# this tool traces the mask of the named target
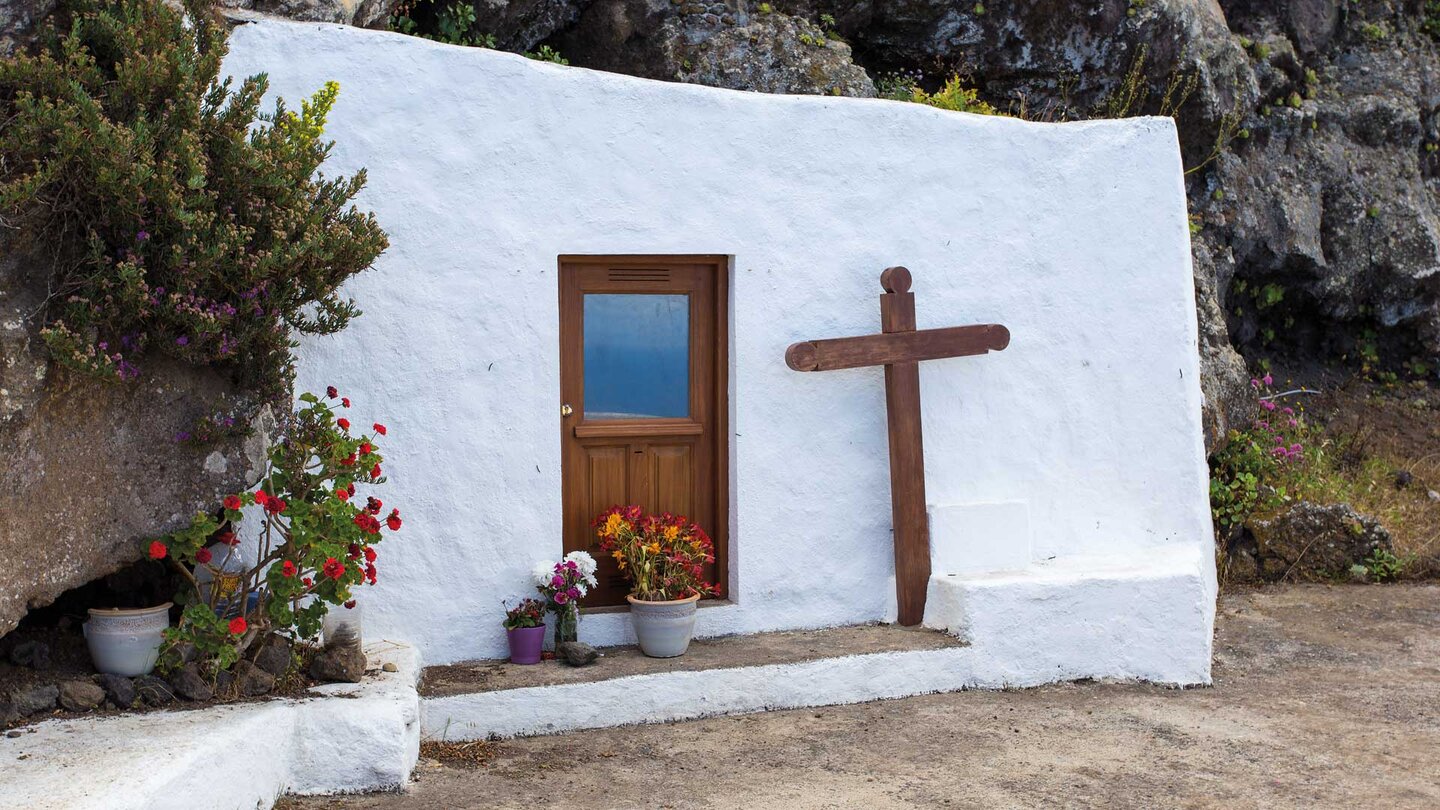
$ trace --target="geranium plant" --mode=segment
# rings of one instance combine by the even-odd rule
[[[573,551],[556,563],[545,562],[537,563],[533,575],[537,590],[545,601],[547,609],[556,614],[556,643],[578,640],[579,602],[597,582],[595,575],[597,567],[594,557],[583,551]]]
[[[701,527],[684,516],[677,516],[667,512],[659,515],[647,515],[639,506],[614,507],[600,514],[593,522],[601,549],[611,555],[632,585],[632,597],[644,601],[666,601],[697,596],[719,595],[717,587],[704,579],[704,566],[715,561],[712,541]]]
[[[324,398],[308,393],[268,455],[267,470],[256,491],[226,495],[218,514],[198,513],[189,527],[149,543],[150,557],[171,559],[192,586],[180,596],[186,605],[179,625],[169,630],[163,666],[176,666],[182,646],[193,645],[212,669],[229,668],[259,636],[269,631],[285,631],[299,638],[314,638],[330,605],[352,604],[354,587],[378,581],[376,544],[402,527],[401,513],[357,489],[385,483],[379,443],[388,429],[376,422],[369,431],[353,431],[349,418],[341,414],[351,403],[331,387]],[[240,542],[229,525],[241,522],[246,507],[258,506],[261,520],[253,560],[237,571],[227,564]],[[209,574],[208,582],[192,573],[192,566]],[[259,594],[257,609],[249,610],[251,594]]]
[[[546,603],[540,599],[532,598],[526,598],[516,606],[507,608],[503,626],[507,630],[539,627],[543,625],[546,608]]]
[[[1251,425],[1243,430],[1231,430],[1227,445],[1212,458],[1210,492],[1213,518],[1220,536],[1228,536],[1256,514],[1271,511],[1286,503],[1289,495],[1282,481],[1307,461],[1305,439],[1308,427],[1295,409],[1282,403],[1283,394],[1273,391],[1274,378],[1268,373],[1249,382],[1256,395],[1256,415]]]

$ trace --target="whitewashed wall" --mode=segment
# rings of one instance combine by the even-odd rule
[[[1209,565],[1210,534],[1200,420],[1196,329],[1181,165],[1172,121],[1161,118],[1053,125],[945,112],[902,102],[750,94],[629,78],[352,28],[265,22],[236,30],[226,68],[234,74],[270,73],[273,91],[294,104],[332,78],[343,88],[326,134],[338,141],[327,172],[370,171],[361,204],[375,211],[391,238],[391,250],[347,287],[366,312],[340,335],[303,342],[299,382],[313,391],[333,383],[356,399],[356,423],[387,422],[387,501],[403,510],[405,530],[381,548],[381,585],[365,593],[367,634],[413,640],[430,663],[504,654],[500,600],[525,594],[531,564],[562,551],[556,256],[579,253],[732,254],[732,605],[702,609],[700,632],[710,634],[879,620],[894,610],[883,383],[880,369],[803,374],[788,371],[782,353],[791,341],[878,331],[879,270],[900,263],[913,270],[920,327],[1003,321],[1014,337],[1002,354],[926,363],[922,372],[929,499],[938,505],[998,500],[1027,502],[1036,559],[1087,555],[1145,564],[1148,550],[1181,543]],[[600,643],[624,640],[623,614],[585,618],[581,637]]]

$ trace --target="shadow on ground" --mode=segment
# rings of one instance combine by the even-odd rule
[[[1440,585],[1292,586],[1234,594],[1222,598],[1216,638],[1214,688],[1181,690],[1134,684],[1080,683],[1006,692],[972,692],[654,726],[608,729],[485,744],[461,752],[472,768],[423,759],[407,794],[283,800],[287,810],[562,806],[592,808],[866,808],[1064,806],[1151,807],[1438,807],[1440,798]]]

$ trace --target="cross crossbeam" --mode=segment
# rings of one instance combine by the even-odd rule
[[[905,267],[890,267],[881,274],[881,334],[793,343],[786,351],[787,366],[797,371],[822,371],[884,365],[885,374],[898,618],[901,625],[914,625],[922,622],[930,570],[929,538],[925,491],[918,365],[920,361],[975,355],[1006,349],[1011,335],[1004,325],[988,324],[921,330],[916,330],[914,295],[910,291],[912,276]]]

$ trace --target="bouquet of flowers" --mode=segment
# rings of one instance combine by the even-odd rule
[[[518,605],[507,608],[503,625],[506,630],[539,627],[543,625],[546,608],[546,603],[538,599],[532,598],[526,598]]]
[[[667,601],[697,596],[718,595],[718,588],[704,580],[704,565],[715,561],[713,543],[701,527],[684,517],[670,514],[646,515],[639,506],[616,506],[600,514],[593,523],[602,550],[611,554],[632,586],[632,596],[639,601]]]
[[[597,564],[591,555],[582,551],[576,551],[568,554],[557,563],[538,562],[533,574],[537,590],[544,599],[547,609],[556,614],[556,643],[577,640],[578,632],[579,602],[597,582],[595,575]]]

